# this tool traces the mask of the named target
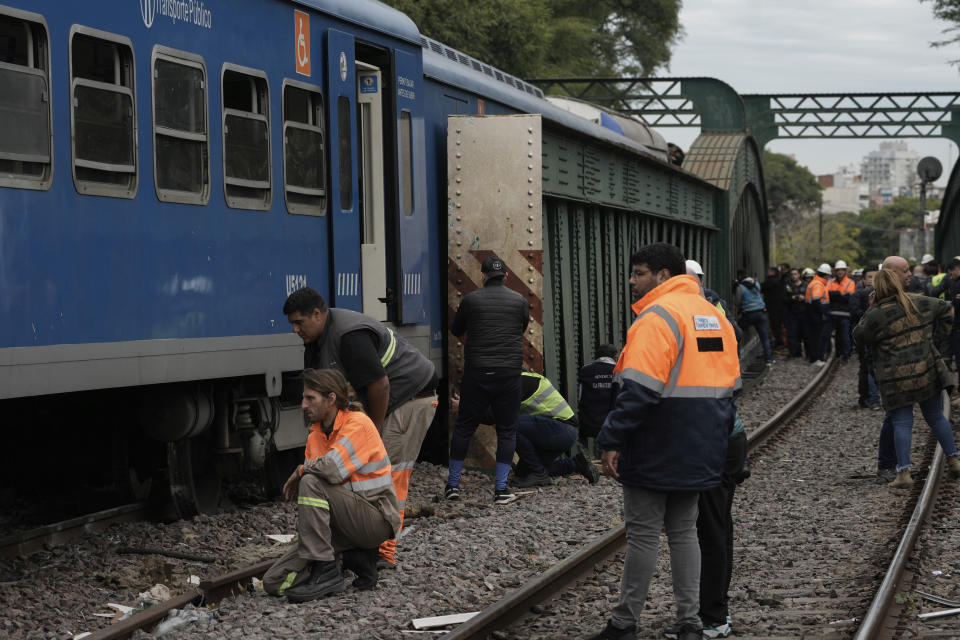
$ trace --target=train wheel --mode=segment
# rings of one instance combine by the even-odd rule
[[[200,514],[215,513],[218,509],[221,487],[221,479],[217,471],[214,455],[209,439],[201,436],[183,439],[167,445],[167,458],[169,473],[170,495],[177,514],[181,519],[188,519]]]

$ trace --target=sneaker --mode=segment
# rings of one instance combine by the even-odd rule
[[[497,505],[504,505],[516,501],[517,497],[513,492],[508,489],[494,491],[493,503]]]
[[[587,640],[636,640],[636,625],[631,625],[624,629],[613,626],[612,622],[608,621],[606,627],[598,634],[592,636]]]
[[[311,565],[309,578],[303,583],[287,590],[285,594],[290,602],[299,603],[315,600],[328,595],[342,592],[346,587],[345,583],[335,561],[315,561]]]
[[[887,484],[891,482],[896,478],[897,474],[895,468],[879,468],[877,472],[878,481]]]
[[[540,471],[538,472],[531,472],[523,476],[515,476],[512,481],[513,486],[520,488],[525,488],[537,486],[550,486],[552,483],[550,476],[544,471]]]
[[[449,501],[458,501],[460,498],[460,490],[458,486],[446,485],[444,495],[445,499]]]
[[[599,474],[596,468],[585,456],[582,452],[578,452],[573,458],[576,471],[587,479],[590,484],[596,484],[599,479]]]
[[[704,638],[724,638],[730,636],[732,632],[732,625],[728,622],[717,624],[710,624],[704,623],[702,634]]]
[[[826,362],[822,360],[818,360],[814,362],[813,361],[813,366],[820,367],[826,366]]]

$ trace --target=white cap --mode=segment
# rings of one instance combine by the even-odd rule
[[[703,271],[699,263],[693,260],[688,259],[685,264],[686,270],[687,275],[703,276]]]
[[[831,275],[832,271],[830,265],[826,263],[822,263],[817,269],[817,273],[824,275]]]
[[[921,259],[921,264],[926,264],[934,261],[934,257],[930,254],[924,254]]]
[[[842,260],[839,260],[835,263],[834,268],[837,269],[846,269],[848,268],[846,263]]]

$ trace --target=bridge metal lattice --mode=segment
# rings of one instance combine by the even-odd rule
[[[960,92],[876,92],[869,93],[749,94],[739,96],[744,114],[743,126],[751,130],[762,144],[776,138],[920,138],[943,137],[960,142]],[[627,114],[636,115],[652,127],[704,127],[703,114],[716,107],[711,100],[711,91],[703,91],[706,78],[613,78],[587,79],[568,78],[530,81],[549,95],[563,95],[589,101]]]

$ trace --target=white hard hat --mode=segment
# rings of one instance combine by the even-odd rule
[[[846,263],[842,260],[839,260],[835,263],[834,268],[837,269],[846,269],[848,268]]]
[[[822,263],[817,269],[817,273],[825,275],[830,275],[832,272],[830,265],[826,263]]]
[[[686,269],[686,273],[690,275],[703,276],[703,271],[699,263],[694,260],[687,259],[685,263]]]
[[[934,261],[934,257],[930,254],[924,254],[921,259],[921,264],[926,264]]]

